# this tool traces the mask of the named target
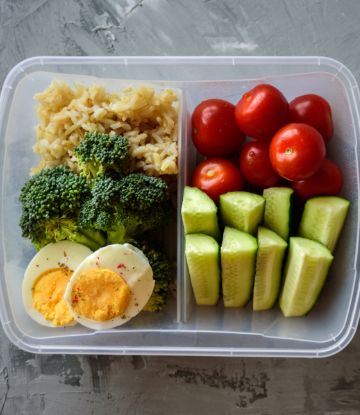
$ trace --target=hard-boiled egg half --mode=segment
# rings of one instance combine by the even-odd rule
[[[75,270],[83,261],[87,257],[93,252],[90,249],[82,245],[69,241],[63,241],[56,243],[51,243],[47,245],[37,253],[28,266],[25,272],[23,283],[23,300],[26,311],[34,321],[42,325],[50,327],[56,327],[76,324],[76,321],[70,312],[67,304],[64,299],[64,294],[68,283]]]
[[[91,254],[79,265],[69,281],[65,293],[64,298],[74,319],[86,327],[97,330],[108,329],[122,325],[141,311],[149,299],[153,291],[155,283],[152,270],[146,257],[140,250],[128,244],[121,245],[116,244],[103,247]]]

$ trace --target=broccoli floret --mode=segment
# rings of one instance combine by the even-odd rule
[[[116,222],[117,211],[119,208],[119,189],[120,181],[114,177],[107,174],[91,182],[91,194],[84,202],[80,210],[79,209],[78,222],[79,226],[90,231],[96,229],[107,232]]]
[[[155,286],[152,294],[143,310],[151,312],[162,310],[163,305],[165,305],[170,295],[169,287],[173,279],[172,271],[174,267],[173,266],[164,253],[160,252],[155,245],[150,242],[148,238],[144,236],[133,242],[132,244],[142,251],[148,259],[153,272],[153,277],[155,281]]]
[[[102,206],[98,203],[94,203],[90,196],[83,204],[79,211],[78,220],[78,225],[82,228],[86,229],[89,231],[97,230],[101,230],[105,232],[109,229],[113,221],[113,209],[108,207]]]
[[[90,184],[83,178],[75,174],[63,166],[57,166],[46,170],[42,170],[39,174],[34,176],[26,182],[21,191],[19,199],[22,204],[22,215],[20,219],[20,226],[22,230],[22,236],[30,239],[35,247],[39,250],[49,243],[54,242],[58,242],[65,239],[80,243],[89,247],[90,249],[95,250],[105,245],[106,241],[105,235],[101,232],[97,230],[93,232],[86,232],[79,228],[77,221],[77,213],[82,203],[90,194]]]
[[[74,153],[82,176],[89,180],[100,177],[101,176],[109,171],[113,171],[122,176],[128,174],[129,162],[127,144],[127,140],[125,137],[121,136],[102,134],[95,132],[93,133],[85,133],[85,141],[81,142],[78,147],[74,148]]]
[[[99,229],[107,232],[107,244],[131,242],[147,230],[153,229],[169,223],[171,219],[172,209],[166,183],[160,179],[147,176],[143,174],[131,174],[117,181],[114,177],[103,176],[97,179],[92,182],[91,196],[79,211],[79,226],[85,229]]]
[[[108,235],[107,244],[116,243],[124,243],[138,237],[147,230],[153,229],[170,223],[172,211],[172,207],[166,183],[158,178],[150,177],[140,173],[125,176],[119,183],[119,207],[115,213],[116,222],[112,228],[107,231]]]

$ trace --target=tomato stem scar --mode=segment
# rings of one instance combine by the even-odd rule
[[[291,155],[293,152],[294,151],[290,148],[287,148],[285,151],[285,152],[287,155]]]
[[[207,176],[210,177],[211,177],[215,174],[213,170],[209,170],[207,173]]]
[[[198,132],[198,128],[196,127],[194,127],[194,133],[197,134]]]
[[[252,97],[250,95],[247,99],[247,101],[250,101]]]

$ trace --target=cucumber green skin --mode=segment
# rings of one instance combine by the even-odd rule
[[[315,197],[308,200],[305,205],[298,231],[298,235],[302,237],[312,239],[325,245],[332,252],[334,252],[342,231],[346,218],[350,204],[350,202],[342,198],[334,196],[321,196],[319,197]],[[343,206],[339,210],[343,210],[344,216],[342,220],[341,228],[338,228],[338,233],[334,237],[333,233],[337,230],[332,231],[331,236],[328,232],[327,238],[324,234],[327,224],[324,218],[323,230],[322,234],[319,233],[315,226],[313,218],[315,217],[314,208],[320,211],[321,207],[317,206],[314,207],[314,203],[318,201],[328,202],[330,207],[333,201],[344,201]],[[325,211],[323,217],[327,217]],[[336,220],[336,224],[339,224],[339,220]]]
[[[251,297],[254,283],[255,268],[256,254],[258,246],[255,238],[249,234],[226,226],[221,249],[222,285],[224,304],[225,308],[232,307],[245,307]],[[244,268],[234,277],[234,267],[236,272],[242,267]],[[246,276],[245,274],[246,269],[248,271]],[[238,245],[243,245],[242,247]]]
[[[268,217],[267,211],[270,205],[267,195],[270,193],[275,193],[279,189],[285,189],[283,188],[275,187],[273,188],[265,189],[262,195],[266,198],[264,217],[264,225],[275,232],[280,236],[286,241],[288,241],[291,234],[293,230],[292,228],[293,220],[293,209],[292,209],[294,197],[294,191],[291,189],[288,190],[293,191],[287,195],[288,199],[287,204],[288,202],[287,214],[288,222],[286,231],[283,231],[281,226],[278,225],[278,221],[282,225],[286,218],[282,217],[284,213],[281,210],[282,206],[274,206],[274,208],[279,214],[279,218],[276,218],[276,223],[272,223],[272,222]]]
[[[219,227],[217,213],[217,208],[213,200],[198,188],[185,186],[182,206],[181,211],[185,234],[198,233],[206,234],[213,237],[219,244],[221,241],[221,233]]]
[[[273,309],[278,302],[279,304],[280,296],[281,294],[284,281],[284,274],[286,263],[288,257],[289,251],[289,243],[284,253],[283,261],[282,264],[280,282],[278,294],[276,298],[275,302],[271,308]]]
[[[282,270],[284,265],[284,260],[288,245],[285,240],[278,235],[273,231],[259,225],[258,232],[258,242],[259,248],[257,253],[256,270],[254,281],[253,306],[253,311],[273,309],[278,299],[280,292]],[[263,249],[266,249],[271,246],[275,251],[275,252],[271,259],[276,261],[279,269],[275,270],[273,261],[271,262],[272,270],[272,278],[270,282],[273,287],[272,293],[268,296],[267,300],[258,298],[257,291],[257,283],[262,276],[259,271],[258,261]],[[267,241],[263,239],[266,235]]]
[[[306,316],[315,308],[316,304],[322,293],[324,289],[325,284],[325,282],[319,292],[318,296],[316,298],[312,307],[310,308],[309,309],[304,315],[305,316]]]
[[[192,287],[197,305],[205,305],[216,306],[220,300],[221,286],[220,257],[220,248],[214,238],[204,234],[190,234],[185,236],[185,254],[187,261]]]
[[[318,242],[304,238],[298,237],[290,237],[289,252],[284,271],[282,286],[279,298],[279,305],[285,317],[296,316],[306,316],[313,309],[323,289],[331,263],[332,263],[333,257],[327,247]],[[322,255],[318,256],[323,258],[323,267],[321,279],[315,287],[314,286],[309,289],[308,293],[311,299],[308,303],[307,308],[303,307],[301,311],[295,311],[293,304],[290,308],[290,310],[286,310],[286,305],[285,292],[287,283],[291,284],[292,273],[289,271],[293,265],[292,261],[295,249],[297,249],[296,244],[298,240],[307,241],[322,247]],[[316,258],[316,256],[307,255],[308,258]],[[292,296],[295,297],[300,294],[296,293]],[[302,285],[299,281],[297,285]],[[316,270],[318,266],[316,263]],[[314,253],[315,249],[311,252]]]
[[[263,220],[265,204],[265,198],[261,196],[246,192],[238,191],[240,192],[231,192],[220,196],[219,207],[219,211],[222,227],[228,226],[250,234],[256,236],[258,226]],[[239,208],[238,203],[235,202],[236,197],[240,201],[252,198],[256,201],[257,205],[253,208],[251,212],[248,211],[244,208]],[[249,216],[252,216],[250,220]]]

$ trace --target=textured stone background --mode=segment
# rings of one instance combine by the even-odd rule
[[[317,360],[291,359],[151,357],[65,356],[37,356],[22,351],[11,344],[0,328],[0,414],[110,414],[214,414],[272,414],[351,415],[360,414],[360,332],[345,350],[330,358]],[[318,55],[332,57],[346,65],[360,83],[360,3],[356,0],[271,0],[223,0],[12,0],[0,0],[0,86],[11,68],[25,58],[40,55],[257,55]]]

